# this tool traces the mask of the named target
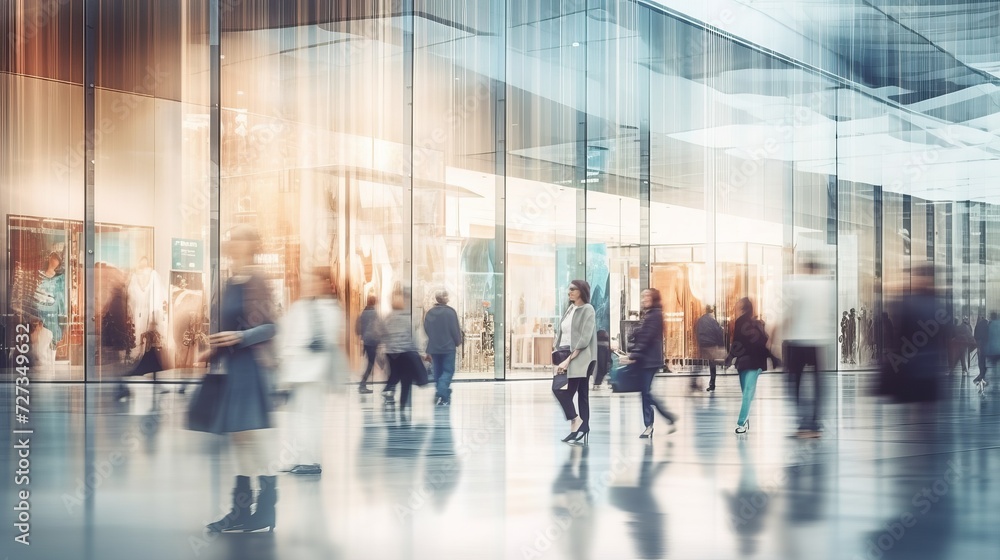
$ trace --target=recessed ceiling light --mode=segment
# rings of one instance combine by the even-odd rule
[[[573,42],[572,45],[574,47],[579,47],[580,45],[580,43],[578,42]]]
[[[240,90],[236,91],[237,95],[244,95],[244,91]]]

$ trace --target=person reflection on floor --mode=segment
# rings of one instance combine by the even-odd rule
[[[557,541],[564,549],[564,557],[580,560],[590,558],[593,535],[593,515],[591,499],[589,492],[589,465],[588,460],[589,448],[585,446],[574,446],[553,484],[553,520],[557,528],[564,529]]]
[[[785,467],[784,474],[785,487],[782,493],[787,497],[786,522],[793,529],[815,526],[824,522],[829,493],[828,486],[828,467],[822,444],[815,440],[799,441],[792,463]],[[815,532],[804,531],[798,535],[794,532],[780,540],[785,549],[784,558],[806,558],[815,553],[813,549]]]
[[[759,545],[759,538],[764,529],[764,524],[769,508],[770,496],[760,488],[757,478],[756,467],[748,456],[747,441],[740,438],[737,442],[741,463],[740,478],[736,491],[723,493],[730,510],[730,523],[739,542],[740,557],[747,558],[755,555]]]
[[[424,481],[424,489],[434,506],[436,511],[441,512],[445,510],[448,500],[458,486],[461,472],[461,460],[456,454],[453,431],[451,426],[450,409],[446,407],[437,407],[434,413],[434,423],[430,437],[430,442],[426,451]]]
[[[969,475],[969,470],[960,455],[940,452],[954,443],[956,423],[908,423],[905,427],[916,435],[902,443],[905,463],[893,462],[899,470],[893,473],[897,491],[892,494],[901,500],[888,506],[889,516],[878,520],[874,528],[863,539],[861,553],[854,558],[888,560],[945,559],[966,557],[955,552],[957,525],[963,535],[995,533],[995,522],[963,515],[956,505],[956,494],[963,493],[963,479]],[[950,409],[947,416],[954,418],[961,413]],[[988,553],[979,556],[970,554],[972,558],[993,557]]]
[[[666,515],[661,510],[654,492],[656,481],[668,465],[668,461],[653,462],[653,445],[647,445],[644,449],[637,485],[628,487],[614,486],[609,489],[609,504],[631,515],[627,525],[634,544],[635,558],[667,558]]]

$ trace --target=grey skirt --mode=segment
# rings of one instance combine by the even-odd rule
[[[221,396],[212,431],[218,434],[270,428],[270,412],[272,408],[269,385],[266,376],[266,372],[257,362],[251,349],[246,347],[235,351],[225,358],[226,384]]]

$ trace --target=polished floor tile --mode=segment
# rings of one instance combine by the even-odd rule
[[[572,447],[558,441],[569,431],[545,381],[456,383],[451,408],[432,407],[432,389],[417,389],[411,415],[382,407],[380,397],[341,391],[327,397],[322,476],[279,475],[278,528],[271,534],[205,535],[203,525],[226,512],[234,466],[225,439],[183,429],[188,395],[153,393],[151,386],[138,386],[129,402],[113,401],[111,387],[33,384],[30,469],[30,547],[14,543],[16,492],[15,424],[4,435],[4,480],[0,524],[6,528],[0,558],[127,559],[493,558],[637,559],[660,558],[862,559],[991,558],[1000,556],[1000,486],[993,480],[1000,471],[999,414],[992,396],[982,397],[964,379],[952,378],[946,399],[934,407],[888,405],[871,396],[871,374],[826,375],[823,438],[810,440],[791,439],[795,416],[781,375],[762,375],[747,436],[732,433],[741,398],[736,376],[721,377],[716,394],[687,390],[688,378],[657,378],[656,391],[680,418],[678,432],[668,435],[661,417],[652,441],[639,440],[642,424],[638,396],[591,392],[592,431],[588,447]],[[274,457],[294,452],[297,440],[282,409],[269,436]],[[12,418],[13,389],[3,386],[3,417]]]

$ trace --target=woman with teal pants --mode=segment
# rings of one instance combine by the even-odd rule
[[[739,434],[746,433],[749,429],[749,411],[755,393],[758,376],[766,369],[769,352],[767,345],[768,338],[763,325],[755,316],[752,302],[747,298],[742,298],[737,305],[739,316],[735,322],[730,351],[724,363],[727,368],[734,360],[738,371],[742,395],[742,403],[735,432]]]

